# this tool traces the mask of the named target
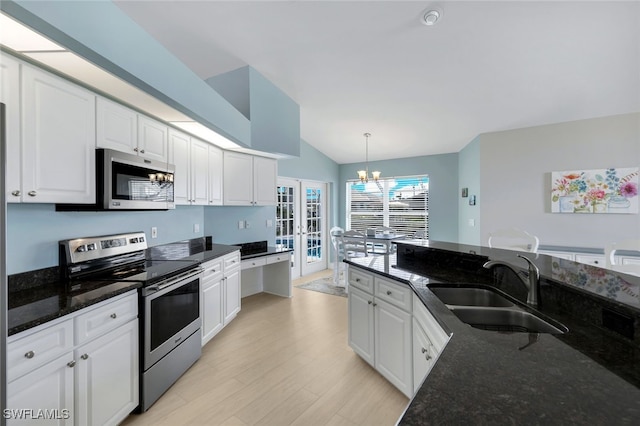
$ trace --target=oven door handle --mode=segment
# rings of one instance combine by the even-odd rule
[[[159,284],[154,284],[146,288],[145,290],[146,296],[151,294],[172,286],[177,283],[186,280],[195,276],[203,272],[204,269],[202,267],[198,267],[190,270],[184,273]]]

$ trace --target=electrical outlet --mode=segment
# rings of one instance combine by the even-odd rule
[[[245,222],[243,221],[239,221],[238,224],[238,229],[244,229],[245,227]]]
[[[250,224],[249,221],[245,221],[245,228],[248,229],[250,228]]]
[[[200,225],[197,223],[194,224],[193,232],[195,233],[199,233],[200,231]]]
[[[473,219],[468,219],[468,224],[470,227],[474,227],[475,225],[475,220]]]
[[[266,227],[269,228],[273,227],[273,221],[269,219],[267,219],[266,222]]]
[[[158,230],[157,227],[152,227],[151,230],[151,238],[157,238],[158,234]]]

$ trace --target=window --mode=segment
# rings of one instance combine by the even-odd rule
[[[347,209],[346,228],[366,232],[366,228],[376,228],[382,226],[393,228],[399,233],[412,236],[418,231],[424,232],[424,238],[428,238],[428,193],[429,183],[427,174],[419,176],[387,178],[374,182],[363,183],[358,180],[347,182]]]

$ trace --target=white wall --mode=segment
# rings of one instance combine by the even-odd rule
[[[486,245],[488,233],[495,229],[512,226],[524,229],[538,236],[542,245],[603,248],[607,242],[640,237],[640,214],[562,214],[550,212],[551,198],[551,172],[555,171],[634,167],[640,166],[640,113],[628,114],[484,134],[480,135],[480,166],[481,186],[479,199],[481,226],[481,244]]]

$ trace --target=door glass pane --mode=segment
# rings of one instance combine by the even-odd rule
[[[322,224],[324,220],[322,216],[322,193],[320,188],[307,188],[306,193],[306,207],[307,229],[307,263],[314,263],[322,260],[323,240],[323,228]]]
[[[293,195],[294,188],[286,186],[279,186],[277,190],[278,192],[278,200],[276,208],[276,244],[294,250],[294,218],[295,213]]]

